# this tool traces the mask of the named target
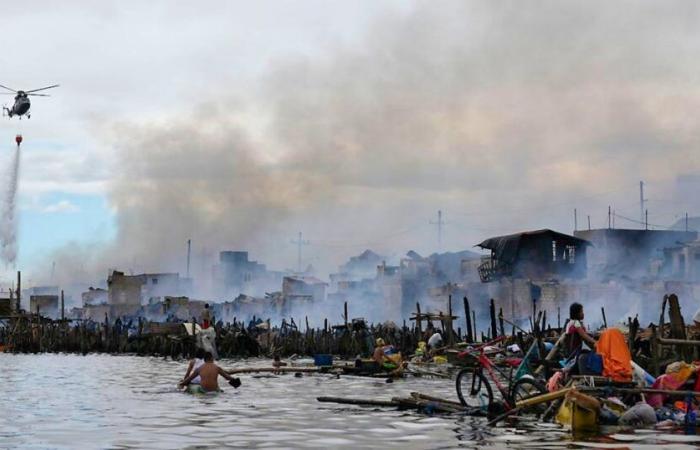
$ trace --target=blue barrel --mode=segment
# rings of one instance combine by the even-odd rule
[[[314,364],[317,366],[331,366],[333,361],[332,355],[328,354],[318,354],[314,355]]]

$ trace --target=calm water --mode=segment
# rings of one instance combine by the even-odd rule
[[[224,393],[208,396],[194,396],[177,392],[175,385],[184,373],[186,363],[154,358],[99,355],[20,355],[0,354],[0,365],[2,377],[0,401],[0,448],[164,448],[300,448],[400,447],[405,448],[631,448],[696,448],[700,441],[696,436],[668,435],[647,431],[626,434],[620,433],[587,441],[574,441],[555,425],[526,423],[514,427],[485,429],[483,419],[463,417],[432,417],[410,412],[321,403],[315,400],[320,395],[387,399],[416,391],[454,398],[453,382],[433,379],[413,379],[387,384],[382,380],[324,375],[315,375],[296,378],[291,375],[258,377],[251,375],[240,376],[244,386],[236,390],[226,385]],[[230,368],[270,363],[257,360],[240,361],[224,360],[219,364]]]

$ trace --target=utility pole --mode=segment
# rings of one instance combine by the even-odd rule
[[[442,226],[446,224],[445,223],[442,219],[442,212],[440,209],[437,213],[438,218],[436,222],[430,221],[430,224],[435,225],[437,226],[438,240],[438,251],[442,251]]]
[[[298,232],[298,239],[296,240],[292,240],[291,243],[295,244],[298,246],[297,251],[297,272],[300,273],[302,272],[301,268],[302,264],[302,246],[304,245],[308,245],[311,243],[307,240],[303,240],[302,237],[302,232]]]
[[[639,187],[640,185],[640,219],[643,223],[645,220],[645,204],[648,200],[644,198],[644,182],[640,181]]]
[[[577,231],[577,210],[578,209],[574,208],[574,232]]]
[[[648,210],[645,210],[644,215],[645,230],[648,230]]]
[[[590,215],[587,216],[588,225],[588,229],[590,232],[591,228]]]
[[[609,206],[608,209],[608,229],[611,229],[611,206]]]
[[[685,216],[685,231],[688,232],[688,214],[686,211]]]
[[[188,239],[187,244],[187,253],[186,272],[186,277],[190,279],[190,270],[191,250],[191,239]]]

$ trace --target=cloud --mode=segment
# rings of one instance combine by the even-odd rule
[[[80,208],[76,205],[66,200],[62,200],[55,203],[45,206],[42,210],[43,213],[51,214],[54,213],[75,213],[80,211]]]

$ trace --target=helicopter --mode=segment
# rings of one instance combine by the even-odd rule
[[[36,92],[59,87],[59,85],[57,84],[41,88],[26,91],[20,90],[15,90],[2,85],[0,87],[12,92],[4,92],[0,93],[6,95],[15,95],[14,101],[15,99],[14,105],[10,108],[3,106],[3,115],[6,115],[10,117],[17,116],[21,119],[22,116],[25,115],[30,118],[29,110],[31,105],[29,96],[43,96],[47,97],[50,95],[36,93]]]

